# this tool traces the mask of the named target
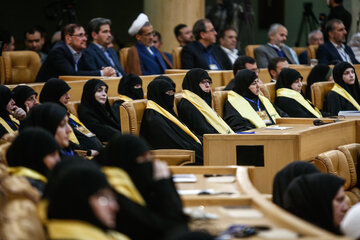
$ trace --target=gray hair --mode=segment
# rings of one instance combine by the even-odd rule
[[[310,42],[310,41],[314,34],[315,35],[316,33],[320,33],[322,35],[324,34],[319,30],[315,30],[311,32],[308,34],[308,42]]]
[[[279,27],[284,27],[285,29],[285,26],[281,24],[277,23],[275,23],[271,25],[268,32],[268,36],[271,37],[269,36],[274,35]]]
[[[107,25],[111,26],[111,20],[109,19],[98,17],[99,18],[95,18],[91,19],[88,25],[88,32],[91,39],[92,39],[91,34],[93,32],[98,33],[100,31],[100,27],[103,25]]]

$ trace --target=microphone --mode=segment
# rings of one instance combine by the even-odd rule
[[[317,119],[313,121],[313,123],[315,126],[319,126],[332,123],[338,122],[340,120],[337,120],[337,119],[330,122],[323,122],[322,120],[318,119]]]

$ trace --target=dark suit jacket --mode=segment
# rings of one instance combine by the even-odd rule
[[[219,57],[220,57],[223,68],[223,70],[231,70],[233,69],[233,65],[226,52],[218,45],[217,46],[216,44],[215,49],[216,47],[219,53]]]
[[[112,48],[108,48],[111,58],[113,61],[115,65],[114,67],[112,66],[102,50],[95,44],[94,43],[90,43],[88,47],[84,50],[84,57],[89,65],[93,70],[98,70],[103,68],[101,67],[108,67],[108,66],[112,67],[123,75],[125,74],[120,62],[119,57],[116,53],[116,51]]]
[[[265,44],[255,49],[254,52],[255,57],[258,68],[267,68],[269,60],[276,57],[280,57],[279,56],[276,50],[269,45]],[[296,62],[293,56],[289,47],[285,45],[281,47],[281,49],[289,63],[290,64],[296,64]]]
[[[220,56],[221,54],[217,48],[213,46],[211,46],[206,49],[200,42],[196,41],[189,43],[185,46],[183,48],[181,52],[181,65],[182,69],[203,68],[201,69],[209,70],[209,64],[207,59],[206,56],[207,51],[211,51],[212,54],[214,58],[220,67],[220,69],[224,69],[224,67]]]
[[[329,41],[328,41],[321,45],[320,45],[317,51],[317,57],[319,61],[319,63],[324,64],[335,64],[339,62],[343,62],[343,61],[340,55],[334,45]],[[349,55],[350,59],[353,64],[359,64],[359,63],[356,59],[354,54],[352,50],[349,46],[345,45],[345,52]]]
[[[36,82],[45,82],[51,78],[57,78],[61,75],[72,75],[95,76],[100,76],[100,70],[92,70],[88,63],[87,63],[82,55],[78,63],[78,71],[75,71],[75,65],[73,57],[67,45],[62,41],[58,41],[54,46],[49,53],[47,58],[41,67],[37,76]]]

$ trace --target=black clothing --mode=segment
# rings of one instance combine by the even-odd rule
[[[314,66],[309,75],[307,79],[307,84],[305,93],[305,97],[311,101],[312,100],[311,93],[311,85],[317,82],[321,82],[328,81],[330,77],[332,72],[331,68],[327,65],[323,64],[316,64],[318,65]]]
[[[303,78],[299,72],[294,69],[288,68],[286,68],[281,71],[276,82],[276,90],[281,88],[285,88],[292,89],[291,86],[296,80],[300,78],[303,79]]]
[[[352,20],[352,16],[351,15],[343,6],[344,5],[339,5],[341,6],[337,6],[330,9],[330,12],[327,18],[328,21],[332,19],[337,19],[341,20],[344,24],[346,31],[349,33],[351,25]]]
[[[226,91],[233,90],[233,89],[235,85],[235,78],[234,78],[231,80],[230,81],[224,89],[224,91]]]
[[[273,202],[279,206],[283,208],[284,208],[284,195],[286,191],[292,180],[299,176],[319,172],[319,170],[312,164],[307,162],[301,161],[295,161],[297,162],[292,162],[282,169],[275,175],[273,185]]]
[[[84,87],[80,105],[78,110],[78,114],[79,118],[84,125],[91,131],[102,141],[109,141],[113,135],[121,132],[121,129],[119,117],[114,114],[107,98],[105,105],[100,104],[95,98],[95,93],[99,87],[104,86],[108,89],[108,87],[103,81],[96,79],[92,79],[87,81]]]
[[[354,98],[357,103],[360,103],[360,88],[359,84],[358,79],[355,72],[355,81],[353,85],[349,85],[344,82],[343,78],[343,74],[347,68],[351,68],[355,71],[354,67],[349,63],[343,62],[335,65],[333,72],[334,81],[344,89]],[[338,115],[338,112],[343,110],[357,110],[354,105],[344,98],[335,92],[330,90],[327,97],[327,102],[328,110],[331,115]]]
[[[16,130],[18,129],[18,125],[15,124],[11,119],[9,115],[10,115],[6,108],[8,103],[9,103],[12,98],[11,94],[11,90],[7,87],[3,85],[0,85],[0,117],[7,122],[11,129],[15,131]],[[5,129],[5,127],[0,124],[0,137],[9,132]]]
[[[233,64],[232,64],[230,59],[227,54],[219,45],[215,45],[214,48],[217,48],[217,52],[219,53],[219,57],[223,67],[222,69],[225,70],[233,70]]]
[[[333,175],[321,173],[315,173],[311,174],[303,175],[294,179],[290,184],[284,195],[284,205],[285,209],[297,216],[318,226],[333,233],[340,234],[339,229],[334,226],[333,217],[332,202],[338,191],[344,184],[345,180]]]
[[[207,93],[203,91],[199,85],[202,80],[208,80],[211,82],[213,81],[206,71],[200,68],[194,68],[187,72],[185,76],[182,84],[182,88],[186,90],[188,90],[202,98],[210,107],[212,103],[212,97],[211,92]]]
[[[64,80],[55,78],[50,78],[44,85],[40,94],[39,98],[41,103],[47,102],[51,102],[56,103],[67,110],[66,106],[65,106],[60,102],[60,98],[71,89],[70,87]],[[102,144],[99,139],[95,136],[89,137],[84,134],[78,130],[79,124],[70,118],[70,113],[68,113],[69,119],[69,123],[75,135],[79,142],[79,145],[71,141],[71,148],[79,150],[96,150],[98,151],[102,149]]]
[[[25,101],[34,94],[36,98],[38,94],[30,87],[25,85],[17,85],[12,91],[12,98],[15,102],[16,106],[20,107],[21,108],[26,112],[27,110],[25,105]]]

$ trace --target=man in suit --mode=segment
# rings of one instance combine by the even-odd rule
[[[92,70],[102,69],[100,68],[109,66],[115,69],[117,76],[121,76],[125,74],[115,50],[113,48],[109,48],[108,45],[112,42],[111,25],[111,20],[103,18],[94,18],[89,22],[88,27],[88,31],[90,34],[90,38],[92,41],[89,45],[84,51],[84,56],[86,60],[90,66]]]
[[[269,39],[268,43],[257,48],[254,51],[256,61],[259,68],[266,68],[270,59],[276,57],[285,57],[290,64],[299,64],[299,62],[296,53],[289,47],[285,43],[287,39],[288,32],[285,26],[280,24],[276,23],[271,25],[268,33]]]
[[[222,60],[220,56],[221,52],[218,48],[214,47],[216,40],[217,33],[210,20],[206,19],[201,19],[194,23],[193,29],[193,33],[196,41],[188,43],[186,46],[184,46],[181,52],[181,65],[183,69],[201,68],[208,70],[224,70]]]
[[[56,43],[49,53],[47,58],[40,69],[36,79],[37,82],[45,82],[51,78],[57,78],[61,75],[72,75],[95,76],[116,76],[115,70],[111,67],[104,67],[101,71],[100,69],[96,70],[91,69],[91,68],[84,58],[82,54],[82,50],[86,49],[86,45],[87,37],[84,29],[81,25],[75,24],[68,24],[63,28],[61,36],[62,40]]]
[[[359,62],[357,61],[351,48],[344,43],[346,40],[346,36],[347,32],[344,25],[342,21],[337,19],[332,19],[326,23],[325,30],[329,40],[324,43],[324,44],[319,46],[317,53],[317,57],[320,63],[325,64],[334,64],[345,61],[354,64],[359,64]]]
[[[137,41],[135,46],[131,47],[128,52],[127,63],[127,73],[132,73],[138,75],[146,75],[163,74],[167,68],[167,65],[171,67],[171,62],[165,62],[161,54],[153,45],[153,27],[150,23],[148,17],[144,14],[142,12],[132,24],[128,31],[131,36],[135,36]]]
[[[180,46],[183,47],[187,44],[194,41],[194,37],[192,32],[187,25],[183,24],[178,24],[174,29],[174,33],[176,38],[179,43]]]
[[[251,58],[253,57],[245,56],[241,56],[237,58],[233,65],[233,72],[234,76],[235,77],[237,72],[243,69],[247,69],[254,72],[258,77],[259,71],[255,59]],[[231,90],[234,88],[235,84],[235,78],[234,78],[233,78],[224,89],[225,90]]]
[[[308,34],[308,45],[316,45],[318,46],[323,44],[324,42],[323,33],[319,30],[314,30]],[[308,51],[306,50],[299,55],[299,58],[300,64],[308,64]]]
[[[222,54],[221,55],[223,65],[223,69],[230,70],[232,70],[233,65],[236,60],[239,56],[239,52],[236,48],[237,40],[237,33],[234,28],[230,27],[224,30],[224,31],[220,33],[219,40],[220,45],[217,47],[219,47]]]
[[[276,82],[279,75],[283,68],[289,68],[289,65],[287,59],[282,57],[276,57],[271,59],[270,58],[268,65],[268,71],[271,77],[271,82]]]

